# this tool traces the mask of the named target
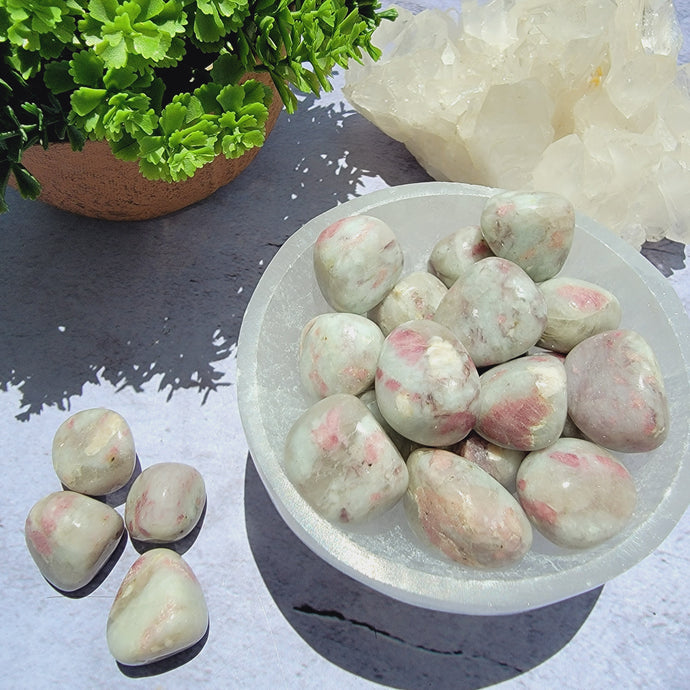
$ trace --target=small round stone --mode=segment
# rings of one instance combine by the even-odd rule
[[[639,333],[626,329],[618,329],[594,335],[582,341],[569,352],[565,360],[568,392],[568,410],[573,422],[588,439],[611,450],[622,452],[647,452],[660,446],[668,435],[670,420],[663,376],[652,348]]]
[[[520,357],[488,369],[480,377],[480,392],[475,429],[482,437],[495,444],[517,450],[528,451],[544,448],[558,439],[563,430],[567,414],[567,385],[565,368],[559,357],[548,354]]]
[[[601,332],[618,328],[621,320],[621,309],[618,299],[609,291],[591,282],[563,276],[549,279],[538,286],[546,301],[547,317],[545,328],[537,345],[558,352],[567,353],[576,345],[587,338]]]
[[[396,326],[411,320],[431,319],[447,290],[446,286],[435,276],[427,272],[420,271],[409,274],[400,280],[376,307],[369,312],[369,318],[378,324],[384,335],[388,335]]]
[[[209,620],[207,604],[201,587],[193,571],[183,558],[170,549],[158,548],[146,552],[136,560],[127,573],[118,591],[108,616],[106,636],[109,651],[117,661],[125,665],[140,666],[165,658],[189,648],[201,640],[206,632]]]
[[[462,228],[438,241],[432,250],[429,260],[429,264],[433,272],[447,287],[451,287],[454,282],[474,263],[493,254],[483,237],[480,227],[476,225],[470,225]]]
[[[502,485],[477,465],[464,458],[442,449],[417,449],[408,457],[409,485],[403,502],[409,522],[421,539],[433,545],[451,559],[464,565],[481,568],[496,568],[516,563],[521,560],[532,544],[532,528],[520,505]]]
[[[566,199],[557,193],[519,190],[501,192],[488,199],[481,215],[480,224],[484,238],[495,255],[517,263],[536,283],[552,278],[560,271],[570,251],[574,235],[575,215],[573,205]]]
[[[532,279],[516,263],[497,257],[488,257],[473,264],[451,287],[441,301],[435,313],[434,320],[450,329],[467,349],[475,365],[479,367],[501,363],[523,354],[537,342],[543,331],[546,320],[546,304],[543,296]]]
[[[145,542],[168,543],[181,539],[190,533],[198,523],[206,502],[206,491],[202,475],[193,467],[184,463],[167,462],[155,464],[144,470],[133,482],[128,494],[125,506],[125,523],[130,536],[134,539]]]
[[[627,469],[606,450],[589,441],[573,438],[561,438],[548,448],[530,453],[524,459],[518,472],[517,485],[519,500],[530,520],[541,533],[556,544],[570,548],[587,548],[602,543],[620,532],[631,518],[636,502],[636,486]]]
[[[373,386],[377,362],[384,336],[380,329],[374,322],[363,316],[347,313],[327,313],[316,316],[307,323],[301,333],[299,347],[299,369],[301,381],[304,388],[311,396],[321,398],[337,393],[359,394]]]
[[[463,440],[449,450],[476,464],[512,493],[515,491],[517,471],[526,453],[522,451],[501,447],[486,440],[473,431]]]
[[[74,591],[88,584],[100,570],[117,547],[124,530],[122,518],[113,508],[93,498],[70,491],[59,491],[42,498],[31,509],[25,522],[25,538],[28,549],[41,573],[52,585],[63,591]]]
[[[302,496],[316,512],[332,522],[353,523],[374,517],[390,509],[402,496],[407,488],[408,474],[404,460],[381,426],[366,406],[359,398],[346,394],[336,394],[318,401],[297,419],[288,433],[285,449],[285,470],[287,476]]]
[[[59,479],[67,489],[88,495],[95,496],[108,494],[124,486],[132,476],[136,461],[135,447],[130,428],[124,418],[116,412],[103,408],[95,408],[77,412],[60,425],[54,437],[52,448],[52,460],[55,471]]]
[[[475,423],[479,391],[479,375],[464,346],[449,329],[432,320],[408,321],[395,328],[386,338],[380,354],[375,384],[377,400],[381,414],[396,431],[416,443],[437,447],[450,445],[459,441],[467,435]]]
[[[333,310],[364,315],[384,298],[400,277],[403,265],[403,255],[402,250],[391,228],[382,220],[368,215],[356,215],[339,220],[322,231],[315,242],[313,258],[316,280],[324,297]]]

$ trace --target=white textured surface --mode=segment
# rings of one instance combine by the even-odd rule
[[[283,115],[264,150],[240,179],[202,204],[162,220],[121,225],[78,218],[10,195],[11,212],[0,218],[1,293],[0,394],[4,481],[0,534],[4,565],[0,571],[0,661],[3,687],[188,688],[196,685],[226,688],[476,688],[633,687],[683,690],[690,686],[688,602],[690,598],[690,513],[686,514],[660,548],[633,569],[591,593],[530,613],[493,619],[429,612],[390,600],[340,574],[308,551],[278,518],[249,459],[236,408],[234,347],[243,309],[262,271],[283,241],[310,218],[347,199],[383,187],[428,179],[406,152],[349,110],[337,92],[306,101],[297,116]],[[196,465],[207,482],[208,506],[202,527],[184,555],[205,589],[211,620],[208,638],[194,657],[179,665],[164,662],[132,679],[108,654],[104,636],[107,614],[122,577],[138,555],[128,542],[106,580],[79,600],[58,594],[41,578],[23,543],[23,521],[34,501],[59,487],[49,460],[53,434],[68,412],[99,405],[119,410],[131,424],[142,467],[170,459]],[[687,248],[670,243],[649,251],[690,310],[690,283]],[[686,37],[690,32],[690,4],[677,2]]]

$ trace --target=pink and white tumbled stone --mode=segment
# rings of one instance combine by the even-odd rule
[[[81,588],[93,579],[116,549],[124,530],[122,518],[113,508],[93,498],[71,491],[59,491],[42,498],[30,510],[25,523],[25,537],[28,550],[44,578],[58,589],[70,592]]]
[[[495,568],[514,564],[521,560],[532,544],[532,528],[520,505],[502,485],[477,465],[462,457],[442,449],[418,449],[407,458],[410,479],[404,502],[407,517],[414,531],[426,542],[431,544],[453,560],[464,565],[480,568]]]
[[[634,481],[627,469],[606,450],[586,440],[563,437],[547,448],[527,455],[518,471],[517,486],[519,500],[533,525],[552,542],[567,548],[588,548],[604,542],[620,532],[630,520],[636,504],[636,489]]]
[[[539,287],[546,301],[547,311],[546,325],[537,346],[566,354],[581,341],[598,333],[618,328],[621,321],[621,308],[618,299],[609,291],[591,282],[563,276],[550,279],[541,283]]]
[[[367,215],[355,215],[338,220],[320,233],[314,245],[313,258],[317,282],[325,299],[334,310],[364,315],[382,300],[399,279],[403,269],[403,252],[393,231],[383,220]]]
[[[81,493],[93,496],[103,495],[113,492],[127,484],[133,473],[136,461],[135,447],[131,431],[125,419],[119,413],[103,408],[94,408],[77,412],[60,425],[54,437],[52,448],[52,460],[56,474],[66,488]]]
[[[302,330],[299,345],[299,372],[303,387],[311,397],[320,398],[337,393],[346,393],[357,395],[373,386],[378,357],[385,337],[380,329],[374,322],[363,316],[347,313],[327,313],[318,315],[309,321]]]
[[[549,354],[524,356],[496,366],[483,373],[480,378],[480,392],[475,431],[494,444],[517,450],[528,451],[544,448],[558,439],[563,430],[567,414],[567,384],[565,367],[560,359]]]
[[[483,237],[495,255],[516,262],[537,283],[554,277],[561,269],[567,258],[571,248],[575,230],[575,213],[572,204],[558,193],[519,190],[501,192],[488,199],[482,212],[480,221]]]
[[[473,264],[449,289],[437,308],[434,320],[450,329],[467,349],[476,366],[482,367],[500,363],[523,354],[536,344],[541,335],[546,322],[546,304],[543,296],[532,279],[516,264],[505,259],[494,257],[489,257]]]
[[[427,272],[421,271],[412,273],[402,278],[375,308],[369,312],[369,318],[378,324],[384,335],[388,335],[396,326],[411,320],[432,319],[439,303],[447,291],[446,286],[435,276]]]
[[[576,345],[568,354],[565,361],[568,384],[568,408],[572,420],[588,439],[611,450],[623,452],[647,452],[659,447],[666,439],[669,427],[669,410],[662,373],[652,348],[640,334],[632,330],[618,329],[595,335]]]
[[[125,524],[131,538],[145,542],[168,543],[181,539],[190,533],[197,524],[202,514],[206,501],[206,491],[204,481],[198,470],[188,464],[173,462],[163,462],[148,467],[134,480],[128,494],[125,506]]]
[[[463,227],[438,241],[432,249],[429,259],[429,265],[432,271],[448,288],[473,264],[482,259],[494,255],[487,244],[478,225],[470,225]]]
[[[379,359],[375,385],[377,401],[381,413],[391,426],[405,437],[419,444],[433,446],[447,446],[459,441],[467,435],[475,423],[479,391],[479,375],[465,348],[449,329],[433,321],[409,321],[397,327],[386,337]]]
[[[322,516],[331,522],[354,523],[377,516],[391,508],[402,496],[407,488],[408,474],[404,460],[381,426],[360,399],[348,394],[335,394],[317,402],[297,419],[288,433],[285,448],[285,473],[303,498]]]
[[[472,462],[488,473],[511,493],[515,491],[517,472],[526,452],[502,447],[488,441],[473,431],[463,440],[449,449],[453,452]]]
[[[164,548],[157,548],[146,552],[136,560],[127,573],[118,591],[108,616],[106,634],[109,651],[118,662],[125,665],[138,666],[154,662],[187,649],[200,641],[207,631],[209,618],[207,604],[201,587],[190,566],[174,551]]]

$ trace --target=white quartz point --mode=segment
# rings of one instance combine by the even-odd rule
[[[346,523],[356,522],[379,515],[393,506],[403,495],[407,487],[408,475],[406,466],[400,454],[381,426],[363,402],[354,396],[346,394],[336,394],[323,399],[311,407],[294,423],[287,437],[285,451],[285,470],[288,477],[306,501],[321,515],[330,521]]]
[[[42,498],[31,509],[25,522],[25,538],[28,549],[43,576],[58,589],[65,591],[74,591],[88,584],[99,571],[117,547],[124,529],[122,518],[113,508],[87,496],[69,491],[59,491]]]
[[[166,462],[154,465],[144,470],[134,481],[128,494],[125,509],[125,524],[131,537],[140,541],[164,543],[173,542],[189,534],[199,521],[206,501],[205,485],[201,474],[193,467],[184,463]]]
[[[139,666],[165,658],[191,647],[203,637],[208,627],[208,609],[202,589],[190,566],[174,551],[162,547],[144,553],[132,566],[126,575],[118,591],[108,617],[106,634],[108,647],[114,658],[124,665]]]
[[[65,487],[77,492],[94,496],[108,494],[124,486],[130,479],[134,470],[136,459],[135,447],[130,428],[124,418],[116,412],[103,408],[95,408],[77,412],[60,425],[54,437],[52,448],[53,466],[58,477]]]

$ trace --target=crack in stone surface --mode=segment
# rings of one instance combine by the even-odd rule
[[[386,631],[379,629],[367,622],[349,618],[337,610],[326,609],[322,610],[317,609],[308,604],[292,607],[296,612],[307,615],[338,620],[370,631],[377,635],[421,651],[444,656],[457,657],[465,657],[471,660],[480,660],[492,663],[519,673],[523,673],[525,669],[515,665],[492,658],[482,654],[466,654],[462,649],[448,650],[440,649],[424,645],[411,643],[400,637]]]

